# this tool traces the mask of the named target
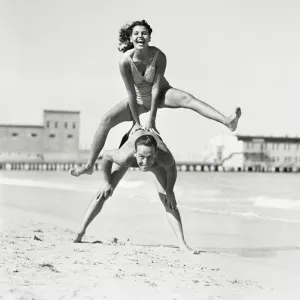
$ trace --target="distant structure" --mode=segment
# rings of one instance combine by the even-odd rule
[[[300,138],[296,137],[277,137],[267,136],[234,135],[230,136],[220,136],[212,138],[207,146],[207,150],[204,157],[203,162],[214,163],[228,170],[242,171],[283,172],[300,171]]]
[[[248,169],[249,168],[259,171],[265,171],[279,169],[283,172],[283,169],[295,169],[299,170],[300,166],[300,137],[282,137],[260,136],[249,136],[237,135],[237,139],[243,143],[244,168]]]
[[[89,151],[79,149],[80,127],[80,111],[52,110],[43,110],[43,125],[16,125],[10,124],[0,125],[0,170],[34,170],[67,171],[72,166],[83,163],[88,159]],[[300,172],[300,138],[296,137],[282,137],[239,135],[231,135],[229,136],[218,136],[211,139],[202,155],[201,161],[177,162],[177,166],[178,170],[183,171],[208,172],[206,171],[269,172]],[[95,166],[97,171],[101,168],[99,161]]]
[[[79,145],[80,111],[44,110],[43,115],[43,125],[16,125],[10,124],[0,125],[0,161],[70,161],[77,160],[80,154]]]

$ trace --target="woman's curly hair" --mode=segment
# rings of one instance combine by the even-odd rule
[[[135,21],[130,24],[126,24],[120,29],[119,34],[119,43],[118,50],[122,52],[126,52],[128,50],[133,48],[134,47],[132,43],[130,42],[130,38],[132,34],[132,31],[135,26],[144,26],[146,27],[151,37],[152,29],[148,23],[144,20],[141,21]]]

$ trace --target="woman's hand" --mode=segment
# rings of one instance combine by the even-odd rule
[[[159,133],[157,129],[156,130],[155,120],[152,119],[150,120],[146,123],[145,130],[155,134],[159,135]]]
[[[142,129],[144,128],[140,125],[142,124],[135,123],[135,124],[132,128],[130,134],[130,135],[134,133],[138,130]]]

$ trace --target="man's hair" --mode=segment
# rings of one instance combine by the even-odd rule
[[[155,138],[151,135],[143,135],[136,139],[135,144],[135,151],[137,151],[137,147],[140,145],[148,146],[151,147],[151,146],[154,147],[155,151],[157,151],[157,142]]]
[[[132,31],[135,26],[145,26],[147,29],[149,33],[150,38],[151,37],[152,29],[148,23],[144,20],[140,21],[135,21],[130,24],[127,24],[122,27],[119,32],[119,45],[118,50],[121,52],[125,52],[130,49],[134,48],[133,44],[130,42],[130,38],[132,34]]]

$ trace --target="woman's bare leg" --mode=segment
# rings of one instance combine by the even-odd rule
[[[75,168],[70,168],[70,174],[74,176],[79,176],[83,174],[91,175],[93,172],[94,165],[105,143],[108,134],[111,129],[118,124],[127,121],[132,121],[132,118],[127,99],[119,103],[108,112],[104,115],[95,133],[88,162],[83,166]],[[141,114],[147,111],[143,106],[138,106],[138,113]]]
[[[162,106],[169,108],[185,108],[193,110],[205,117],[216,121],[228,127],[231,131],[235,131],[237,127],[239,119],[241,115],[241,109],[237,107],[235,111],[230,117],[226,117],[218,111],[206,103],[183,91],[173,88],[169,88],[171,89],[167,90],[162,101]]]

